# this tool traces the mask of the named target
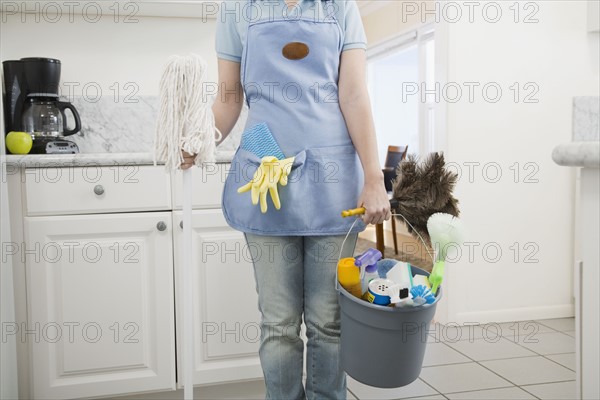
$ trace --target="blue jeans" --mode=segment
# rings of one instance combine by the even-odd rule
[[[340,314],[335,287],[335,278],[338,259],[344,236],[267,236],[246,234],[246,240],[252,255],[261,316],[261,342],[259,354],[266,384],[266,398],[279,400],[316,399],[328,399],[337,400],[346,398],[346,376],[340,365]],[[302,383],[304,343],[299,336],[303,316],[306,327],[307,345],[307,363],[306,390]],[[350,234],[344,246],[342,257],[352,257],[358,234]]]

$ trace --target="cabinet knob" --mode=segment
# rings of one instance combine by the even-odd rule
[[[167,228],[167,224],[166,226],[165,222],[161,221],[157,223],[157,229],[160,231],[165,231]]]
[[[182,230],[183,228],[183,220],[182,220],[179,225]]]
[[[100,195],[104,194],[105,191],[102,185],[96,185],[94,188],[94,192],[96,195]]]

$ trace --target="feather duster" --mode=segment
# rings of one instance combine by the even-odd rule
[[[444,213],[459,217],[458,201],[452,194],[458,178],[457,174],[446,169],[443,153],[430,153],[425,160],[419,163],[416,155],[409,155],[407,159],[401,162],[397,168],[397,177],[393,182],[393,198],[391,202],[394,213],[403,215],[412,226],[408,226],[408,230],[413,236],[417,236],[414,230],[424,238],[429,239],[427,227],[427,222],[430,216],[436,213]],[[399,218],[399,222],[405,222]]]

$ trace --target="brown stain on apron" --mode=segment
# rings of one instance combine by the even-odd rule
[[[291,42],[287,44],[282,48],[282,55],[286,58],[292,60],[299,60],[305,58],[309,53],[309,47],[305,43],[299,42]]]

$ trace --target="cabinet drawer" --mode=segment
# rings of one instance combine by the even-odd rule
[[[211,164],[203,168],[193,167],[192,172],[193,189],[192,196],[192,207],[196,209],[217,208],[221,208],[221,201],[224,184],[230,167],[230,163],[218,163],[216,164]],[[176,209],[182,209],[183,193],[182,172],[178,169],[174,175],[173,188],[174,186],[173,202]]]
[[[120,165],[103,167],[97,166],[53,168],[29,168],[24,170],[25,204],[28,215],[53,215],[162,210],[171,209],[169,174],[164,167],[156,166],[130,166]]]

